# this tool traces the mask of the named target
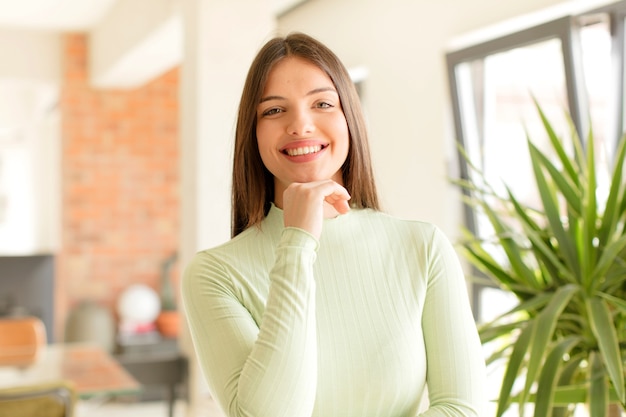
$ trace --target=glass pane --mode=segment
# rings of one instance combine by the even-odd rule
[[[486,58],[484,64],[484,91],[473,91],[474,95],[482,95],[482,115],[483,132],[477,143],[471,147],[481,153],[477,157],[489,183],[494,185],[505,184],[511,187],[521,201],[534,206],[539,202],[534,184],[527,179],[532,177],[526,142],[526,131],[539,148],[545,148],[546,139],[532,99],[536,98],[548,117],[562,133],[567,133],[569,129],[563,114],[567,107],[567,101],[560,39],[556,39],[492,55]],[[504,189],[500,185],[499,192]]]
[[[472,162],[482,170],[488,182],[502,195],[505,183],[523,204],[541,209],[541,204],[536,187],[527,145],[527,136],[539,148],[550,155],[548,139],[533,102],[535,97],[559,136],[570,139],[571,131],[570,123],[567,118],[568,106],[564,64],[560,39],[551,39],[493,54],[485,58],[457,65],[455,69],[460,109],[464,143]],[[626,95],[616,88],[613,57],[626,51],[612,51],[611,32],[607,15],[585,16],[584,25],[580,29],[582,55],[583,85],[589,103],[588,111],[596,145],[595,153],[598,171],[597,201],[602,202],[608,190],[608,170],[615,152],[615,141],[621,132],[616,132],[618,117],[626,118],[626,114],[617,114],[614,105]],[[477,321],[483,323],[494,319],[518,303],[512,293],[479,284],[474,289],[478,313]],[[493,399],[497,397],[502,375],[502,368],[490,366],[489,387]],[[492,231],[488,221],[478,211],[475,215],[475,232],[481,237],[490,237]],[[487,354],[499,352],[502,347],[497,340],[485,346]],[[493,256],[504,262],[505,258],[499,246],[494,244],[489,250]],[[515,416],[517,410],[513,406],[505,415]],[[470,172],[470,180],[479,184],[480,179]],[[563,140],[570,155],[569,140]]]
[[[610,179],[609,172],[613,155],[615,151],[615,140],[617,135],[614,130],[616,125],[616,115],[611,105],[614,91],[611,56],[611,38],[609,25],[607,19],[603,18],[596,23],[585,26],[581,30],[581,40],[585,85],[588,96],[591,121],[596,147],[595,152],[598,170],[598,198],[600,202],[608,193]]]
[[[534,181],[529,181],[533,176],[527,145],[527,133],[535,145],[544,150],[548,141],[533,101],[534,96],[559,134],[568,135],[570,127],[565,117],[567,100],[561,43],[557,38],[491,55],[482,61],[469,62],[458,66],[457,73],[459,84],[460,106],[464,125],[465,143],[470,158],[484,173],[487,182],[496,188],[497,193],[504,194],[505,183],[522,203],[539,208],[540,202]],[[491,231],[487,220],[477,212],[476,221],[476,233],[483,237],[489,236]],[[493,311],[482,309],[479,321],[493,319]],[[498,309],[497,304],[507,302],[494,297],[492,292],[489,302]],[[499,248],[494,244],[491,255],[499,257]],[[469,175],[473,181],[479,181],[478,177]]]

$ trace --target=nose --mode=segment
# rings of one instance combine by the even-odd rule
[[[302,109],[293,109],[291,114],[287,128],[287,133],[292,136],[302,137],[309,135],[314,132],[315,126],[313,118],[309,111]]]

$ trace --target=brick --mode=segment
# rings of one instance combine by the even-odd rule
[[[107,305],[114,313],[117,297],[128,285],[142,283],[159,290],[161,263],[178,248],[179,210],[179,105],[178,100],[179,68],[173,69],[142,87],[129,91],[93,89],[88,83],[87,41],[84,34],[67,34],[63,40],[64,76],[60,102],[62,117],[62,192],[61,201],[62,223],[62,246],[57,256],[56,279],[59,284],[55,314],[56,328],[61,330],[69,309],[85,298]],[[178,280],[179,268],[172,268],[173,280]]]

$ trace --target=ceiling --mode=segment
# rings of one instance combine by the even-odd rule
[[[16,29],[54,31],[76,31],[85,32],[90,30],[108,11],[117,0],[0,0],[0,29]],[[39,122],[47,117],[57,98],[57,92],[55,87],[41,83],[10,79],[0,79],[0,115],[0,146],[5,147],[12,144],[22,144],[32,126],[39,126]]]
[[[0,0],[0,29],[37,30],[56,32],[88,32],[96,26],[107,14],[117,2],[134,0]],[[56,101],[56,90],[48,85],[30,82],[21,82],[11,79],[0,79],[0,146],[20,136],[20,132],[25,128],[46,115]],[[265,0],[277,16],[302,3],[307,0]],[[170,0],[175,2],[183,0]]]
[[[117,0],[0,0],[0,27],[68,31],[86,31],[95,25],[107,12]]]
[[[0,29],[40,30],[58,32],[66,32],[70,31],[87,32],[94,28],[103,17],[109,12],[116,2],[134,0],[0,0]],[[46,114],[55,100],[55,94],[51,93],[50,86],[33,83],[0,80],[0,108],[0,144],[6,144],[7,139],[16,138],[21,130]],[[301,3],[306,0],[267,0],[277,15]],[[9,101],[6,97],[13,97]]]
[[[35,29],[59,31],[88,31],[100,20],[117,1],[128,1],[126,0],[0,0],[0,27],[5,27],[27,29]],[[305,0],[268,0],[275,13],[280,14]]]

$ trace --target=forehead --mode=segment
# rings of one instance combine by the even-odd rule
[[[329,76],[319,67],[311,61],[297,57],[286,57],[275,64],[269,72],[264,91],[280,88],[293,88],[300,87],[304,88],[311,87],[315,88],[324,87],[333,87],[334,85]]]

